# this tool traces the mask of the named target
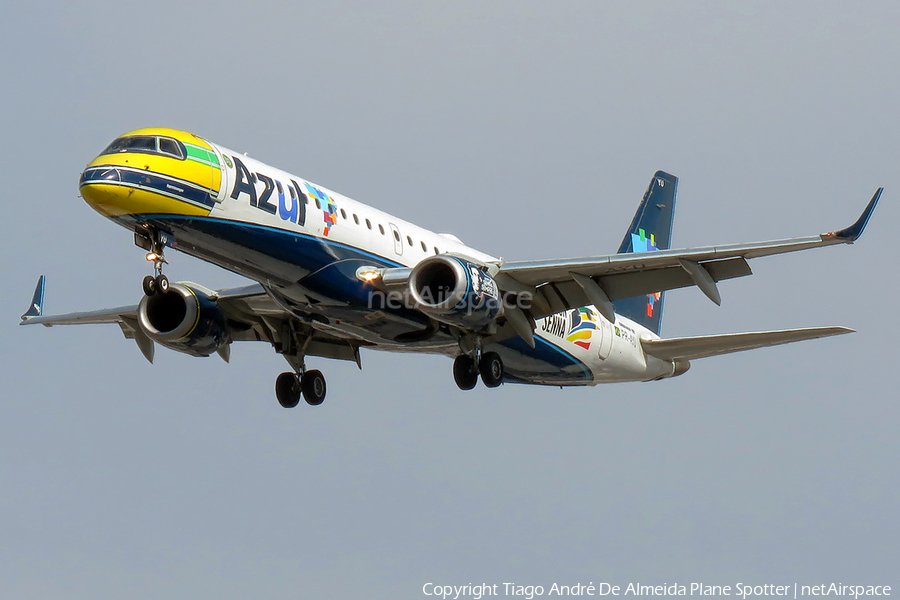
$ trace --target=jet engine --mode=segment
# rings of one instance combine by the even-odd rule
[[[479,329],[490,323],[503,314],[503,307],[498,287],[493,279],[478,265],[450,255],[438,255],[426,259],[414,266],[409,279],[409,294],[415,307],[440,322],[469,329]]]
[[[196,356],[209,356],[231,341],[230,333],[223,314],[215,301],[205,292],[182,283],[172,283],[166,292],[158,292],[150,296],[144,296],[139,304],[138,313],[139,326],[148,337],[161,344],[174,350]]]

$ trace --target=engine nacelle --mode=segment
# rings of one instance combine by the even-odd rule
[[[503,314],[503,306],[498,287],[492,277],[474,263],[449,255],[438,255],[426,259],[414,266],[409,279],[409,293],[415,307],[438,321],[468,329],[478,329],[490,323]]]
[[[138,318],[140,327],[149,338],[171,349],[196,356],[208,356],[230,342],[230,334],[223,314],[213,299],[205,292],[180,283],[171,283],[167,292],[143,297],[139,305]]]

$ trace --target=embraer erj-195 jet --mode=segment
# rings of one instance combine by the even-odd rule
[[[311,406],[323,403],[327,387],[321,371],[306,369],[306,357],[313,356],[360,362],[360,349],[443,354],[454,358],[453,376],[460,389],[473,389],[479,378],[489,388],[505,382],[563,386],[664,379],[684,374],[692,359],[852,332],[843,326],[666,339],[659,337],[665,290],[694,285],[719,305],[718,281],[752,274],[747,259],[855,241],[862,233],[881,194],[878,190],[854,225],[832,233],[776,241],[670,250],[677,178],[660,171],[654,175],[617,254],[561,260],[505,261],[470,248],[453,235],[435,233],[183,131],[149,127],[116,138],[80,175],[81,195],[93,209],[133,232],[135,244],[146,250],[155,270],[143,280],[144,295],[137,305],[56,316],[43,316],[44,278],[40,277],[31,306],[21,324],[117,323],[151,363],[156,343],[197,357],[217,354],[228,361],[232,341],[268,341],[292,368],[277,378],[274,391],[282,407],[295,407],[303,397]],[[245,287],[215,291],[191,282],[170,283],[162,272],[167,248],[175,248],[258,282]]]

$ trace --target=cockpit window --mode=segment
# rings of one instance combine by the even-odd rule
[[[160,137],[158,139],[159,147],[159,151],[163,154],[169,155],[178,158],[184,158],[180,146],[175,139]]]
[[[154,136],[139,135],[137,136],[127,136],[116,139],[102,154],[114,154],[126,152],[132,152],[164,155],[179,159],[185,159],[185,152],[182,144],[173,138]]]

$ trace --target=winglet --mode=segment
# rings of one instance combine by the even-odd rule
[[[43,312],[43,308],[45,284],[45,276],[41,275],[38,280],[31,304],[27,311],[21,316],[21,320],[24,322],[36,317],[40,317]]]
[[[862,234],[875,207],[884,189],[880,187],[876,192],[859,218],[854,224],[848,228],[825,235],[832,236],[846,240],[851,243],[858,239]]]

